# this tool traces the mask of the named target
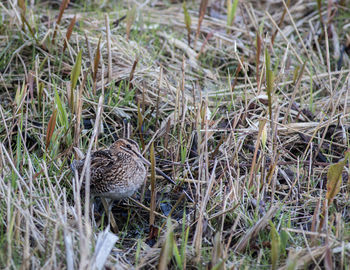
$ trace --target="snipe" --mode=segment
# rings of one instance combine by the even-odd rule
[[[134,141],[130,139],[119,139],[111,145],[109,149],[96,151],[91,154],[90,177],[90,192],[92,196],[96,196],[108,198],[112,200],[116,200],[126,198],[132,196],[139,188],[143,183],[146,177],[146,169],[143,163],[148,164],[150,163],[142,157],[138,144]],[[84,165],[85,159],[79,161],[73,161],[72,166],[73,171],[77,170],[80,177]]]
[[[139,188],[145,180],[147,171],[144,165],[151,166],[150,162],[145,159],[141,154],[138,144],[134,141],[130,139],[119,139],[111,145],[110,149],[96,151],[91,154],[90,175],[90,193],[93,197],[97,196],[110,199],[109,207],[105,206],[115,231],[117,231],[117,226],[112,215],[110,217],[112,204],[113,200],[118,200],[132,196]],[[85,161],[85,159],[78,161],[73,161],[71,167],[74,172],[76,171],[80,177]],[[156,172],[163,176],[166,180],[175,185],[176,185],[174,181],[155,166]],[[193,199],[183,190],[184,193],[189,200],[193,203]]]

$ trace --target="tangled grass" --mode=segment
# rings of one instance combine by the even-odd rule
[[[177,1],[119,1],[72,1],[69,6],[53,1],[9,1],[0,4],[0,211],[0,268],[84,269],[171,268],[250,269],[254,268],[291,269],[305,268],[350,269],[350,190],[348,156],[350,124],[349,111],[349,1],[329,2],[327,6],[319,1],[241,1],[235,10],[235,1],[213,1],[206,7],[208,1],[190,1],[185,7]],[[97,204],[93,212],[89,207],[89,197],[80,197],[80,185],[68,167],[73,158],[81,157],[90,150],[106,147],[119,137],[133,138],[139,143],[144,155],[177,183],[175,187],[160,176],[150,173],[144,186],[135,196],[115,204],[112,212],[119,229],[116,234],[109,231],[104,212]],[[184,189],[194,201],[182,194]]]

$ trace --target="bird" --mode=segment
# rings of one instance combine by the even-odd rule
[[[108,214],[108,224],[111,224],[113,229],[116,233],[119,231],[116,222],[111,214],[114,201],[130,197],[136,192],[145,181],[147,175],[147,171],[144,164],[149,165],[150,163],[141,155],[139,146],[134,140],[128,139],[117,139],[108,149],[98,150],[91,153],[90,160],[90,193],[92,200],[96,197],[101,197],[105,210]],[[74,173],[78,173],[78,177],[81,176],[86,159],[86,157],[81,160],[74,160],[71,165],[71,168]],[[84,176],[81,189],[84,194],[85,186],[85,178]]]
[[[113,200],[118,200],[130,197],[135,193],[144,182],[146,178],[147,171],[145,167],[149,162],[141,155],[139,146],[134,140],[128,139],[117,139],[108,149],[98,150],[91,153],[90,174],[90,192],[93,197],[97,196],[107,198]],[[72,163],[71,167],[73,172],[77,171],[80,177],[86,158],[79,161],[75,160]],[[83,181],[84,186],[85,181]]]
[[[142,156],[139,146],[134,140],[121,138],[115,141],[108,149],[100,150],[91,153],[90,160],[90,194],[93,198],[97,196],[103,198],[108,199],[108,205],[104,203],[105,210],[108,211],[109,223],[111,223],[115,231],[118,231],[115,221],[111,213],[113,201],[131,197],[140,187],[144,183],[147,176],[147,170],[145,166],[151,166],[151,163]],[[87,158],[80,160],[74,160],[71,164],[71,168],[74,173],[78,173],[79,178],[81,176],[86,159]],[[170,184],[177,185],[174,181],[157,167],[154,167],[155,171],[164,177]],[[193,203],[193,199],[189,196],[185,190],[182,190],[188,199]],[[83,178],[83,184],[81,190],[85,191],[85,182]]]

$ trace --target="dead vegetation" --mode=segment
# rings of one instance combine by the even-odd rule
[[[177,1],[121,1],[116,5],[106,1],[9,1],[0,3],[0,243],[0,268],[62,269],[105,268],[122,269],[132,268],[267,269],[350,269],[350,190],[348,158],[350,124],[349,117],[349,43],[349,1],[239,1],[188,1],[185,6]],[[130,137],[139,143],[145,157],[176,182],[176,187],[149,169],[148,181],[135,197],[114,204],[113,214],[120,231],[115,235],[109,231],[103,209],[97,203],[93,214],[89,209],[88,198],[80,197],[80,184],[71,173],[69,166],[73,158],[103,146],[107,146],[118,137]],[[186,191],[193,202],[186,198],[182,190]]]

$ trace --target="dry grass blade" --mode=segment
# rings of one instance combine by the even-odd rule
[[[156,129],[158,129],[159,115],[159,111],[160,95],[160,91],[163,80],[163,68],[164,67],[160,66],[159,79],[159,84],[157,93],[156,108],[156,116],[155,120],[156,124]]]
[[[156,195],[155,184],[156,180],[155,173],[155,160],[154,145],[153,142],[150,149],[151,167],[151,194],[150,211],[150,215],[149,224],[152,226],[154,226],[155,218],[155,213],[154,215],[156,204]]]
[[[134,77],[134,75],[136,68],[137,65],[139,60],[138,57],[137,57],[133,63],[129,76],[129,81],[127,89],[129,89],[130,91],[131,84]]]
[[[88,52],[90,62],[90,66],[94,61],[92,60],[94,60],[92,54],[92,50],[90,44],[89,39],[86,33],[87,32],[84,32],[84,36],[86,45],[86,48]]]
[[[210,177],[207,189],[205,194],[204,199],[201,200],[201,202],[198,220],[197,221],[196,228],[194,236],[194,245],[197,256],[196,260],[198,261],[200,260],[202,244],[203,240],[203,231],[205,220],[205,215],[204,217],[206,207],[210,197],[210,194],[212,190],[215,180],[215,171],[217,164],[217,159],[215,159],[215,162],[213,166],[212,173]]]
[[[59,11],[59,14],[57,18],[54,32],[52,38],[52,44],[56,43],[55,42],[55,37],[56,39],[58,25],[60,24],[63,14],[66,8],[67,8],[70,1],[71,0],[62,0]]]
[[[57,109],[55,105],[55,109],[54,109],[49,121],[48,124],[46,136],[45,143],[46,150],[47,150],[50,144],[51,139],[55,128],[56,123]]]
[[[239,73],[240,73],[242,69],[242,65],[244,62],[244,61],[243,57],[242,57],[239,64],[236,69],[234,78],[234,82],[232,84],[230,88],[232,93],[234,92],[236,86],[238,81]]]
[[[300,86],[301,80],[303,76],[306,66],[306,62],[304,62],[301,71],[299,73],[297,82],[296,82],[294,90],[286,112],[285,115],[284,120],[283,118],[283,123],[287,123],[288,118],[290,115],[290,111],[295,101],[295,97]]]
[[[267,213],[251,228],[245,233],[237,244],[235,248],[236,253],[237,252],[241,252],[246,248],[249,243],[249,241],[253,240],[258,234],[258,233],[266,227],[269,223],[269,222],[273,217],[277,211],[280,207],[280,205],[276,205],[271,207]]]
[[[24,22],[25,18],[26,10],[26,5],[25,0],[18,0],[18,6],[19,6],[21,10],[20,14],[21,13],[22,24],[22,28],[24,29],[25,21]]]
[[[44,84],[41,81],[39,84],[39,87],[37,88],[38,92],[38,110],[40,111],[42,109],[43,93]]]
[[[194,44],[194,48],[196,48],[196,44],[199,37],[201,25],[203,21],[207,8],[208,2],[208,0],[201,0],[199,11],[199,15],[197,28],[196,33]]]
[[[265,125],[266,121],[265,119],[260,122],[259,129],[255,145],[255,148],[252,162],[251,167],[248,184],[248,188],[251,189],[253,184],[253,180],[256,168],[255,167],[258,154],[258,151],[260,147],[262,136],[263,133],[265,129]]]
[[[106,32],[107,36],[106,38],[107,40],[107,44],[108,62],[108,82],[110,82],[112,78],[112,60],[111,43],[111,34],[109,22],[109,17],[106,13],[105,15]]]
[[[107,258],[109,255],[115,244],[118,240],[119,238],[114,234],[107,231],[109,230],[105,230],[105,231],[99,233],[97,239],[97,241],[94,254],[92,260],[91,258],[92,269],[96,269],[101,270],[105,266]]]
[[[321,204],[321,200],[320,198],[317,202],[312,219],[311,230],[311,232],[316,232],[318,229],[320,213]],[[312,235],[311,238],[311,244],[312,246],[316,244],[316,235]]]
[[[138,125],[138,129],[141,143],[141,149],[143,150],[145,147],[145,143],[143,137],[143,117],[141,111],[141,107],[140,102],[139,100],[137,107],[137,116],[138,122],[137,120]]]
[[[26,5],[25,0],[18,0],[18,5],[21,9],[21,13],[22,11],[25,15],[26,9]]]
[[[70,270],[74,270],[74,250],[73,246],[72,233],[68,232],[68,230],[65,230],[64,233],[64,242],[66,250],[66,259],[67,269]]]
[[[214,267],[211,269],[223,270],[225,269],[224,262],[222,258],[223,256],[222,251],[223,253],[223,247],[221,241],[221,236],[219,232],[218,231],[215,235],[214,240],[214,244],[212,252],[212,263]]]
[[[317,4],[317,7],[319,15],[319,19],[321,23],[321,25],[323,26],[322,28],[322,32],[324,28],[324,22],[322,12],[322,1],[320,0],[316,0]]]
[[[290,2],[292,1],[288,0],[287,0],[286,7],[285,7],[280,20],[278,24],[278,27],[281,28],[283,22],[286,14],[287,12],[287,8],[291,7],[290,6]],[[271,37],[271,43],[273,46],[275,38],[278,32],[278,30],[277,28]]]
[[[326,248],[324,261],[325,267],[326,270],[330,270],[335,269],[333,263],[331,250],[329,246],[327,244],[327,248]]]
[[[93,88],[93,92],[94,96],[96,94],[97,76],[99,64],[100,63],[101,53],[100,49],[101,35],[100,37],[97,46],[94,59],[93,74],[93,81],[94,85]]]
[[[294,260],[289,262],[287,265],[279,268],[281,270],[298,269],[303,267],[311,262],[317,258],[324,255],[326,251],[327,247],[325,246],[318,246],[320,247],[316,247],[311,250],[304,250],[300,251],[296,254],[293,257]]]
[[[257,83],[258,93],[260,93],[260,61],[261,51],[262,43],[260,33],[257,32],[256,35],[256,45],[257,49],[256,56],[256,79]]]
[[[270,56],[266,47],[265,52],[265,56],[266,74],[266,89],[268,97],[268,101],[269,117],[271,122],[273,121],[272,114],[272,100],[273,90],[274,74],[272,70],[271,71]]]
[[[214,33],[213,32],[209,32],[211,33],[208,33],[201,47],[199,52],[196,57],[197,59],[199,58],[201,54],[203,54],[204,51],[206,46],[207,45],[209,40],[213,37]]]
[[[75,25],[76,21],[76,14],[71,21],[69,25],[66,33],[66,37],[64,41],[63,50],[63,54],[66,48],[67,48],[67,44],[69,41]]]

